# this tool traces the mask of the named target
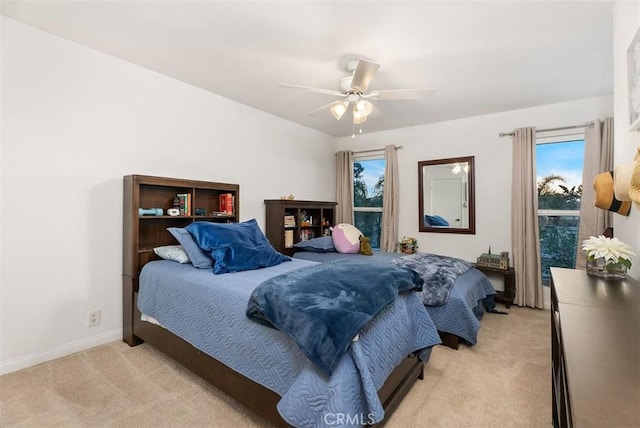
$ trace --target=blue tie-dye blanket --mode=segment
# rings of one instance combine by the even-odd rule
[[[250,297],[246,314],[249,319],[280,330],[292,337],[306,356],[326,374],[330,375],[358,332],[396,298],[401,291],[422,289],[423,279],[414,271],[398,266],[371,266],[346,260],[338,260],[286,273],[269,279],[258,285]]]
[[[423,290],[419,293],[424,304],[428,306],[440,306],[446,303],[452,287],[458,275],[463,274],[473,267],[472,263],[457,258],[427,253],[417,253],[392,260],[391,263],[400,266],[408,268],[413,270],[420,274],[424,281]]]

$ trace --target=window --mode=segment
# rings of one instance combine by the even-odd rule
[[[355,226],[366,236],[370,238],[370,243],[373,248],[380,248],[382,218],[383,196],[385,163],[383,151],[377,151],[374,153],[368,152],[367,155],[358,154],[354,154],[353,174],[354,192],[354,216]]]
[[[582,189],[582,175],[584,160],[584,135],[575,135],[537,138],[536,157],[538,200],[538,217],[540,236],[542,279],[543,285],[548,286],[550,279],[550,266],[558,267],[575,268]]]

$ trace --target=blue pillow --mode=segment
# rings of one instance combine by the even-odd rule
[[[432,215],[434,216],[426,215],[425,216],[425,221],[426,225],[431,226],[449,226],[449,223],[442,217],[438,215]]]
[[[314,238],[296,243],[293,247],[300,249],[313,252],[335,252],[336,250],[334,246],[332,236],[322,237]]]
[[[192,236],[197,244],[206,254],[210,254],[215,263],[213,269],[214,274],[243,271],[248,270],[273,266],[292,259],[275,250],[261,231],[256,220],[252,219],[248,221],[239,223],[228,223],[196,222],[192,223],[185,228]]]
[[[211,269],[213,266],[213,260],[202,251],[198,245],[193,239],[189,232],[183,228],[171,227],[167,229],[182,246],[189,259],[194,266],[201,269]]]

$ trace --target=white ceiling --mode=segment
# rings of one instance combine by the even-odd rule
[[[327,110],[311,112],[336,98],[328,95],[278,86],[283,83],[337,90],[340,78],[348,74],[344,67],[347,59],[362,58],[381,64],[368,90],[434,87],[435,93],[423,100],[375,101],[376,109],[362,128],[367,133],[604,95],[613,93],[612,1],[440,1],[255,1],[74,1],[2,1],[3,15],[261,110],[335,136],[348,136],[353,132],[349,116],[337,122]]]

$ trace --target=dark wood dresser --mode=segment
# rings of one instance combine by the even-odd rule
[[[553,421],[555,427],[640,427],[640,283],[632,278],[622,281],[606,281],[586,275],[585,271],[551,267],[552,388],[553,398]]]

